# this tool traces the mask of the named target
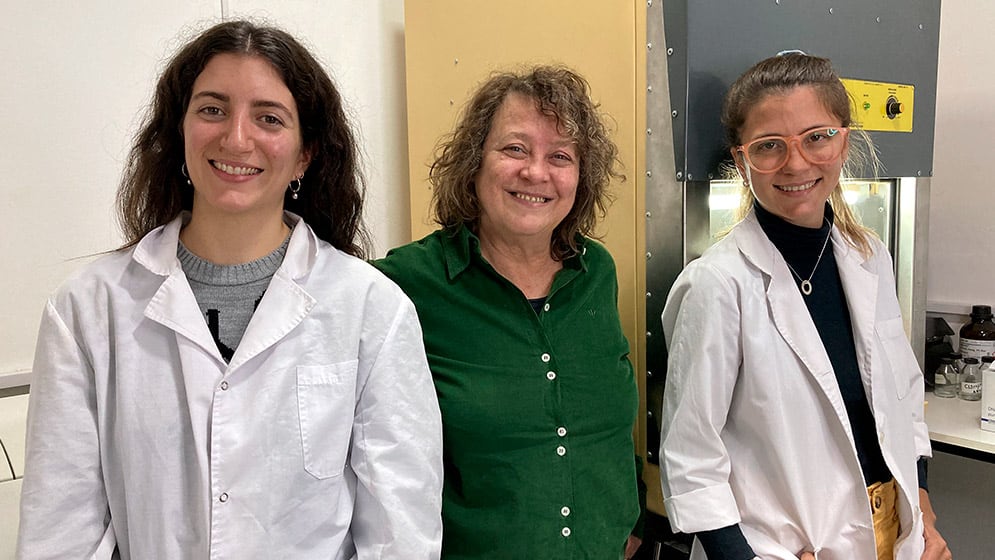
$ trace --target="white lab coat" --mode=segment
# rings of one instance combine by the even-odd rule
[[[414,307],[400,289],[365,262],[341,253],[320,239],[298,217],[287,214],[296,223],[286,253],[229,364],[223,361],[176,257],[181,218],[151,232],[131,250],[114,252],[85,267],[49,300],[42,319],[31,386],[18,558],[110,558],[115,546],[123,559],[309,559],[438,559],[441,542],[441,420]]]
[[[752,214],[682,272],[669,295],[662,318],[669,352],[660,455],[665,504],[673,530],[692,533],[738,524],[757,555],[765,559],[794,559],[804,550],[813,550],[820,560],[874,560],[876,556],[870,507],[844,405],[827,352],[786,263]],[[882,454],[899,486],[898,512],[902,526],[895,557],[900,560],[919,560],[923,546],[923,528],[918,496],[916,460],[931,453],[923,414],[923,378],[904,333],[890,259],[884,245],[874,239],[874,255],[866,260],[833,229],[832,244],[852,321],[858,364],[875,420]],[[697,541],[691,559],[706,558]]]

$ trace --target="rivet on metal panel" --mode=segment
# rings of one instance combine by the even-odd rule
[[[648,410],[647,413],[647,417],[649,418],[653,418],[654,416],[652,411],[650,410]]]
[[[683,173],[680,171],[678,171],[676,175],[677,180],[682,180],[683,178]]]
[[[647,331],[646,334],[646,338],[650,338],[652,337],[652,333],[649,331]]]
[[[775,0],[775,4],[779,5],[780,4],[780,0]]]
[[[652,297],[652,293],[648,291],[646,293],[646,297],[647,299]]]
[[[920,170],[917,171],[917,176],[921,176],[922,175],[922,171]]]
[[[674,49],[672,48],[668,48],[667,51],[668,56],[672,56],[674,53]]]
[[[458,65],[459,61],[459,59],[457,58],[455,59],[454,60],[454,65]]]
[[[923,24],[919,24],[918,27],[919,30],[923,30],[924,29],[924,25]]]
[[[652,253],[648,251],[646,253],[646,259],[648,260],[652,258]]]
[[[835,9],[831,8],[830,7],[828,11],[831,16],[834,12],[834,10]]]
[[[646,133],[648,136],[651,135],[652,135],[652,130],[649,128],[647,128]]]
[[[707,177],[711,181],[714,177],[713,173],[709,173],[708,172]]]
[[[647,43],[647,48],[648,50],[652,50],[653,46],[654,45],[650,42],[651,43]]]
[[[687,175],[687,179],[688,181],[692,181],[693,180],[693,176],[689,173]]]
[[[651,218],[652,216],[651,212],[647,211],[645,214],[646,219],[647,218]]]
[[[875,18],[875,21],[878,23],[882,22],[881,21],[881,20],[880,16],[879,16]]]
[[[652,93],[653,89],[651,85],[649,86],[647,86],[647,92]]]
[[[454,105],[454,101],[455,100],[451,99],[450,98],[449,103],[451,106]]]
[[[647,177],[652,177],[652,171],[649,170],[645,172]]]
[[[652,371],[647,370],[647,375],[646,373],[647,378],[652,378],[653,376],[653,375]]]
[[[647,7],[652,7],[653,3],[653,0],[647,0]]]
[[[672,110],[672,118],[676,118],[678,115],[678,111],[676,110]]]

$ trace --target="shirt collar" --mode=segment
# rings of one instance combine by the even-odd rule
[[[480,239],[464,224],[447,227],[441,233],[441,241],[446,265],[447,275],[450,280],[454,279],[469,267],[474,257],[482,260],[480,249]],[[583,272],[587,271],[586,257],[587,241],[585,237],[577,235],[578,254],[566,259],[563,263],[565,269],[574,269]]]

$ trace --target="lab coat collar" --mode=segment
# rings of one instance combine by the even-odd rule
[[[298,325],[317,303],[297,282],[308,274],[316,262],[320,241],[299,216],[286,211],[285,219],[294,225],[284,260],[274,275],[227,368],[230,372],[277,342]],[[166,277],[144,311],[146,317],[167,327],[189,340],[220,362],[224,363],[176,255],[180,229],[189,218],[186,212],[169,223],[150,232],[136,246],[133,257],[136,262],[154,274]]]

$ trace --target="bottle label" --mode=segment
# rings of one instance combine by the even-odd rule
[[[967,394],[971,395],[976,394],[980,394],[982,391],[982,384],[979,382],[962,382],[960,385],[960,394]]]
[[[984,356],[995,356],[995,340],[980,340],[961,338],[959,344],[959,352],[964,358],[973,357],[980,358]]]

